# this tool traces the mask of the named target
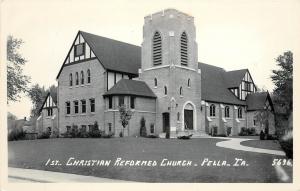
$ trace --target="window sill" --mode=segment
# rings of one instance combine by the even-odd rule
[[[72,89],[74,87],[70,86],[69,85],[69,89]]]
[[[155,89],[157,89],[157,86],[152,87]]]
[[[185,97],[181,95],[180,98],[184,98]]]

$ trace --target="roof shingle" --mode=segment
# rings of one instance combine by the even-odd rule
[[[91,48],[96,56],[102,64],[105,69],[122,72],[138,75],[138,70],[141,66],[141,47],[111,39],[92,34],[86,32],[80,31],[83,37]]]
[[[222,68],[202,63],[198,63],[198,65],[201,70],[201,84],[202,100],[206,100],[207,101],[224,103],[242,105],[246,105],[246,102],[244,101],[239,100],[227,87],[226,74],[227,72]],[[240,80],[239,83],[241,82]]]
[[[156,98],[156,96],[146,83],[142,81],[132,80],[124,79],[119,80],[114,86],[107,91],[103,96],[116,95],[132,95],[139,96],[143,97]]]
[[[268,92],[258,92],[251,94],[247,95],[246,100],[247,106],[247,110],[251,111],[256,110],[263,110],[266,102],[268,98]]]

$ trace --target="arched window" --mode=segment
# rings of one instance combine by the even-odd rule
[[[88,69],[87,72],[87,83],[90,83],[91,82],[91,78],[90,69]]]
[[[160,34],[158,33],[160,32],[155,32],[154,37],[153,35],[152,49],[153,63],[154,65],[158,65],[162,64],[162,39]]]
[[[69,85],[72,86],[73,84],[73,80],[72,73],[70,73],[69,78]]]
[[[180,47],[181,63],[183,65],[187,65],[188,63],[188,41],[187,36],[185,32],[183,32],[180,39]]]
[[[78,73],[77,71],[75,75],[76,85],[79,85],[79,78]]]
[[[226,106],[225,109],[225,117],[229,117],[230,115],[230,110],[229,106]]]
[[[210,116],[215,116],[215,105],[213,104],[211,105],[210,106]]]
[[[188,81],[188,87],[191,87],[191,83],[189,78]]]
[[[238,110],[238,118],[242,118],[243,117],[242,114],[242,107],[239,107]]]
[[[181,86],[179,91],[180,95],[184,94],[183,93],[183,88]]]
[[[180,121],[180,113],[178,111],[177,116],[177,121]]]
[[[84,73],[85,72],[81,71],[81,77],[80,75],[81,79],[81,84],[84,84]]]
[[[154,87],[157,87],[157,78],[155,78],[154,81]]]
[[[168,87],[164,86],[164,94],[167,95],[167,88]]]

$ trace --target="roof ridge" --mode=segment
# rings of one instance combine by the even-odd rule
[[[110,38],[103,36],[102,36],[95,34],[87,32],[80,30],[78,31],[81,33],[85,33],[89,35],[91,35],[102,38],[113,41],[120,43],[126,44],[131,46],[135,46],[139,48],[141,48],[141,46],[140,46],[126,42]]]

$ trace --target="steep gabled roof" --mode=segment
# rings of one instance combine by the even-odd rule
[[[243,78],[248,70],[246,69],[240,69],[242,70],[237,70],[225,72],[224,75],[226,82],[228,88],[237,87],[239,86]]]
[[[247,106],[247,110],[251,111],[256,110],[263,110],[265,106],[266,101],[269,100],[270,105],[272,109],[273,110],[274,110],[271,98],[268,92],[258,92],[251,94],[247,95],[246,100]]]
[[[130,95],[139,96],[143,97],[156,98],[156,96],[153,92],[145,82],[141,81],[133,80],[123,79],[119,81],[113,86],[113,87],[106,92],[103,96],[116,95]]]
[[[92,34],[86,32],[80,31],[80,32],[98,59],[105,69],[122,72],[133,74],[138,74],[138,69],[141,68],[141,47],[111,39]]]
[[[52,93],[48,92],[47,96],[46,96],[40,109],[39,110],[39,114],[41,112],[44,107],[45,103],[50,95],[50,97],[51,97],[57,108],[57,94]]]
[[[228,88],[226,71],[222,68],[202,63],[198,63],[198,66],[201,70],[201,84],[202,100],[210,101],[214,102],[225,103],[231,104],[246,105],[246,102],[244,101],[239,100]],[[240,80],[239,83],[241,82]]]

